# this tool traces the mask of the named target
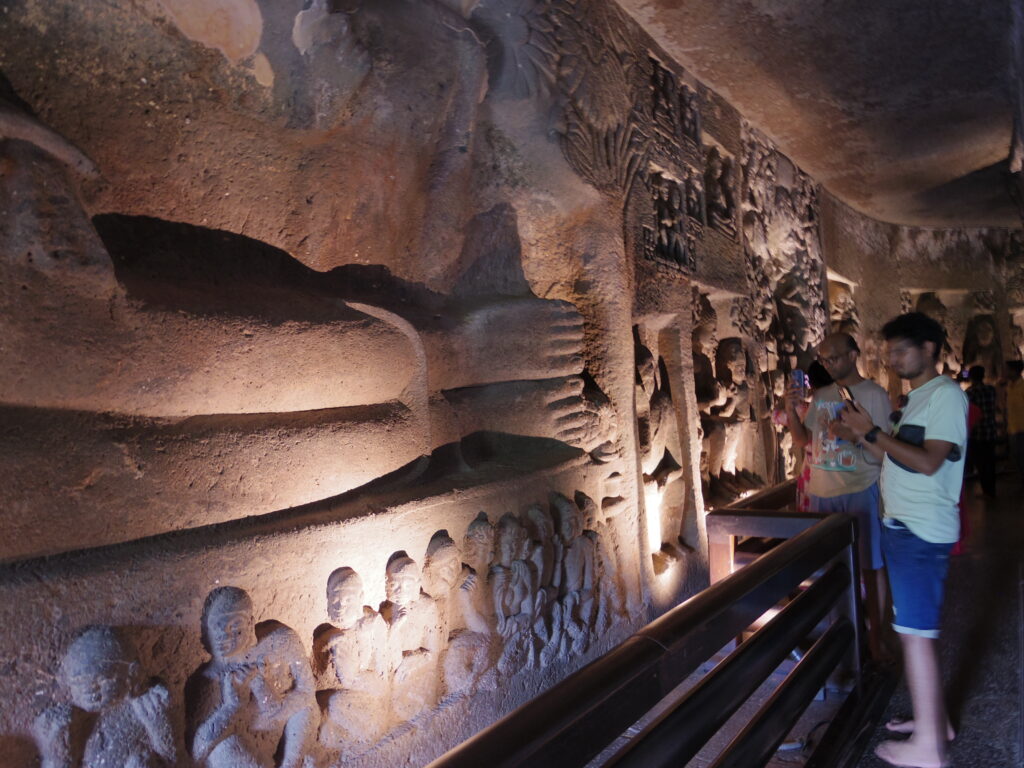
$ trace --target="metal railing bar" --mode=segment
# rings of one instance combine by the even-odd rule
[[[840,661],[855,638],[851,623],[842,618],[828,629],[763,705],[752,719],[717,758],[710,768],[762,768],[771,758],[817,692]]]
[[[690,634],[724,618],[728,627],[719,644],[710,650],[710,656],[736,634],[793,590],[806,578],[823,567],[854,540],[855,521],[847,515],[835,514],[824,519],[817,525],[784,542],[756,560],[659,617],[636,634],[654,640],[673,653],[685,653],[684,643],[692,643]]]
[[[643,715],[713,654],[853,541],[853,521],[844,515],[832,515],[813,528],[789,540],[746,567],[673,609],[620,645],[430,764],[431,768],[497,768],[532,763],[538,765],[584,765]]]
[[[850,573],[842,563],[835,563],[827,573],[801,594],[705,677],[667,712],[661,719],[631,741],[628,746],[605,765],[620,768],[648,768],[683,765],[701,750],[705,744],[822,619],[831,609],[835,601],[850,584]]]
[[[893,665],[868,665],[860,686],[849,694],[804,765],[804,768],[854,768],[873,734],[875,725],[882,717],[899,679],[899,674]]]
[[[650,639],[633,636],[601,658],[589,664],[429,764],[428,768],[511,768],[524,765],[583,765],[636,721],[662,696],[657,661],[665,651]],[[617,701],[619,706],[606,706]]]
[[[827,516],[820,513],[781,513],[769,510],[751,509],[736,510],[726,509],[709,513],[706,518],[706,527],[709,538],[716,540],[729,536],[737,536],[767,538],[790,538],[815,525]]]

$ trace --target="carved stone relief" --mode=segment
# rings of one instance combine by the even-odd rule
[[[707,149],[704,177],[704,186],[706,202],[707,217],[709,224],[730,237],[735,237],[737,232],[736,221],[737,208],[736,207],[737,183],[733,158],[714,145]]]
[[[315,681],[302,641],[293,630],[276,622],[255,623],[252,601],[246,591],[233,587],[220,587],[210,593],[203,608],[203,642],[212,658],[192,676],[185,692],[189,707],[190,751],[197,765],[213,768],[235,768],[241,765],[275,765],[281,768],[304,768],[315,742],[320,716],[315,697]]]
[[[683,535],[685,511],[687,504],[685,472],[681,463],[683,454],[682,438],[679,433],[677,407],[674,401],[665,360],[658,352],[659,334],[637,324],[634,328],[634,341],[636,374],[635,397],[637,420],[637,434],[648,522],[649,544],[652,549],[656,574],[664,571],[682,558],[684,553],[692,548]]]
[[[172,695],[160,681],[147,683],[134,647],[117,629],[104,626],[93,626],[82,631],[68,647],[60,667],[60,678],[69,694],[72,703],[53,705],[36,718],[33,729],[42,758],[42,768],[69,768],[73,766],[165,766],[169,768],[178,764],[174,737],[169,716]]]
[[[964,337],[962,358],[964,369],[977,365],[984,366],[986,381],[993,382],[1004,376],[1004,365],[1002,345],[997,328],[995,318],[992,314],[977,314],[968,321]]]

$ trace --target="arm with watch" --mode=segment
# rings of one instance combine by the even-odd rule
[[[913,470],[931,476],[938,470],[949,455],[955,444],[942,440],[925,440],[922,446],[916,446],[902,441],[884,431],[874,423],[862,406],[850,400],[840,414],[840,420],[833,423],[831,430],[835,436],[860,444],[871,456],[880,459],[887,454],[893,459]]]

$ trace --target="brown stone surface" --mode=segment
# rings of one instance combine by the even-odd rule
[[[1011,3],[977,3],[970,0],[835,2],[725,0],[623,0],[622,5],[681,63],[725,97],[836,196],[860,212],[883,221],[919,226],[1019,226],[1019,215],[1005,182],[1014,109],[1010,87],[1013,77]]]

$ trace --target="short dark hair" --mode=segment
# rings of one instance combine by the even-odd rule
[[[912,312],[897,316],[885,324],[882,329],[882,335],[886,340],[903,339],[910,341],[913,345],[923,349],[925,342],[932,342],[935,347],[933,356],[937,361],[942,351],[946,338],[946,334],[942,326],[936,321],[923,313],[917,312]]]
[[[823,364],[814,359],[808,367],[807,374],[810,385],[813,389],[820,389],[835,382]]]
[[[974,365],[969,368],[968,375],[969,380],[973,382],[984,382],[986,372],[984,366],[978,365]]]

